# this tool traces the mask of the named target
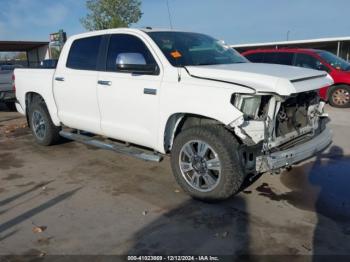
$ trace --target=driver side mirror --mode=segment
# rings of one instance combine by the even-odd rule
[[[121,53],[117,56],[116,63],[116,68],[118,72],[132,73],[137,74],[144,74],[153,75],[158,73],[158,68],[156,64],[147,64],[145,59],[143,55],[140,53]]]

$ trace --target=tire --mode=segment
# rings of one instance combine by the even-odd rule
[[[328,98],[330,105],[334,106],[332,107],[345,108],[350,107],[350,87],[346,85],[339,85],[335,86],[332,86],[329,91],[329,95]]]
[[[61,128],[54,125],[51,118],[44,101],[40,98],[36,98],[31,104],[29,110],[29,122],[32,133],[37,143],[44,146],[49,146],[55,144],[59,141],[60,137],[59,133]]]
[[[15,104],[15,102],[5,102],[7,108],[11,111],[17,111]]]
[[[171,164],[174,175],[178,183],[186,193],[196,199],[209,202],[224,200],[239,192],[243,183],[245,176],[243,170],[239,153],[239,143],[231,133],[223,127],[218,125],[206,125],[189,128],[183,131],[175,138],[171,154]],[[196,157],[192,157],[191,166],[187,163],[191,161],[186,152],[189,145],[199,154],[206,150],[199,150],[200,144],[204,149],[203,142],[209,147],[205,157],[201,160],[196,159]],[[210,174],[212,183],[205,183],[208,179],[208,173]],[[194,180],[194,185],[190,180],[197,176]],[[197,178],[200,172],[202,178]],[[220,169],[220,171],[211,169],[213,168]],[[212,181],[216,179],[214,186]],[[219,161],[219,166],[217,163],[217,158]],[[185,171],[190,169],[193,168],[186,173]],[[191,172],[193,174],[190,178]]]

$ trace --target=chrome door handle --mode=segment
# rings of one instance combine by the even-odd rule
[[[144,88],[144,94],[151,95],[156,95],[157,94],[157,90],[155,89],[148,88]]]
[[[113,82],[109,81],[98,80],[98,84],[101,85],[111,86],[113,84],[111,83]]]
[[[55,77],[55,80],[58,81],[62,82],[65,81],[64,77]]]

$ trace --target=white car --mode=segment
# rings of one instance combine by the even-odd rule
[[[170,154],[173,173],[181,187],[194,198],[204,200],[220,200],[228,198],[239,191],[245,178],[249,176],[267,172],[274,172],[311,157],[328,146],[332,139],[331,132],[326,126],[328,119],[318,95],[318,89],[333,84],[328,73],[302,68],[268,64],[255,64],[249,62],[235,51],[213,38],[202,34],[167,30],[112,29],[81,34],[71,37],[64,46],[56,69],[15,69],[15,79],[18,111],[26,115],[36,141],[43,145],[52,145],[61,136],[147,160],[160,161],[161,155]],[[90,136],[86,132],[114,139],[109,142]],[[127,142],[118,144],[115,140]]]

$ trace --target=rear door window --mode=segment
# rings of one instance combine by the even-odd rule
[[[264,55],[263,62],[266,63],[270,63],[274,64],[276,60],[276,55],[278,54],[271,52],[266,53]]]
[[[279,53],[274,53],[276,54],[274,58],[274,63],[278,64],[287,65],[292,65],[293,63],[294,54],[289,52],[277,52]]]
[[[254,63],[262,63],[263,61],[264,53],[251,53],[253,54],[249,54],[245,56],[248,60]]]
[[[256,53],[250,54],[246,56],[251,62],[264,63],[278,64],[287,65],[292,65],[293,63],[294,55],[293,53],[285,52],[265,52],[263,53]]]
[[[95,36],[93,37],[83,38],[74,41],[70,49],[69,55],[68,57],[66,66],[69,68],[81,70],[96,70],[99,51],[100,46],[102,38],[102,36]]]

